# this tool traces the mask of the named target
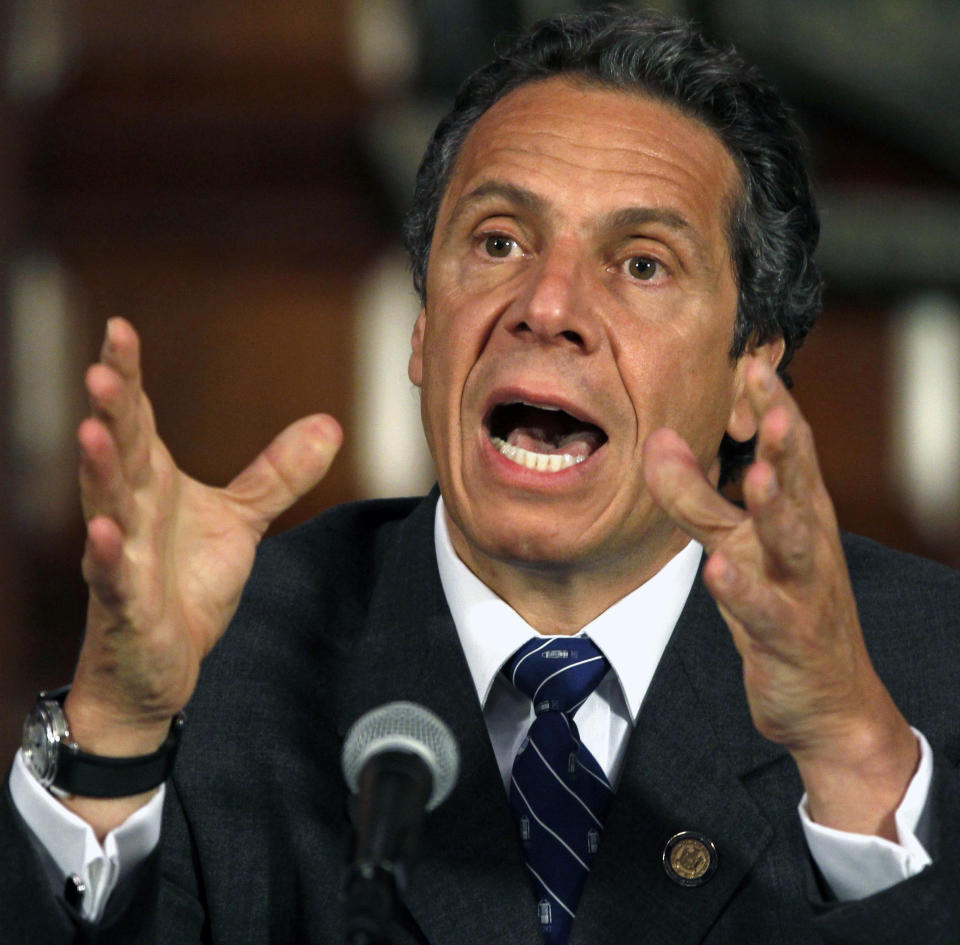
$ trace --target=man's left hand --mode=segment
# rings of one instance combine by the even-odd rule
[[[678,526],[702,544],[709,556],[702,575],[728,626],[743,660],[746,693],[755,725],[763,735],[786,746],[797,763],[808,794],[810,815],[816,822],[842,830],[897,838],[893,816],[920,759],[917,740],[874,670],[865,645],[832,505],[820,472],[810,427],[772,368],[760,358],[747,365],[746,392],[758,422],[757,458],[742,480],[745,510],[723,499],[699,465],[685,441],[672,430],[660,429],[647,438],[643,467],[650,492]]]

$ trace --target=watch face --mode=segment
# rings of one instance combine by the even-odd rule
[[[23,731],[22,748],[26,764],[40,782],[46,786],[52,783],[56,770],[57,747],[47,718],[38,710],[34,710],[27,718]]]

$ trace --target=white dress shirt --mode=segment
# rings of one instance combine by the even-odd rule
[[[696,577],[702,549],[692,541],[651,580],[612,606],[580,631],[600,647],[613,669],[577,712],[576,721],[582,739],[616,787],[627,742],[654,673]],[[534,718],[532,704],[498,672],[508,658],[537,632],[462,563],[451,545],[441,499],[435,514],[435,548],[443,588],[471,673],[506,789],[517,748]],[[19,751],[11,773],[10,788],[16,808],[50,855],[47,872],[57,894],[62,894],[67,878],[75,874],[87,888],[80,910],[88,920],[98,921],[114,888],[158,845],[165,788],[99,843],[91,827],[61,804],[30,775]],[[798,810],[811,854],[838,899],[851,900],[868,896],[919,872],[932,861],[916,834],[932,779],[932,752],[920,733],[921,763],[895,816],[901,843],[824,828],[811,821],[802,798]]]

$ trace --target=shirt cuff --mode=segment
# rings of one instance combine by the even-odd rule
[[[914,729],[921,751],[920,763],[894,816],[898,839],[897,843],[875,836],[850,833],[819,825],[810,818],[806,793],[801,800],[798,809],[807,844],[813,859],[837,900],[852,901],[873,895],[919,873],[932,862],[923,843],[917,832],[931,787],[933,768],[932,750],[923,734]]]
[[[102,846],[88,823],[65,807],[30,774],[22,757],[22,752],[18,751],[10,776],[10,788],[14,803],[22,817],[55,863],[60,875],[51,875],[55,893],[61,897],[68,877],[77,875],[86,888],[79,910],[85,919],[95,922],[100,919],[110,896],[117,886],[132,870],[146,859],[159,843],[165,785],[161,785],[157,793],[122,824],[108,833]]]

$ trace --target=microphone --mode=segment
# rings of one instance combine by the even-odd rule
[[[455,738],[445,724],[430,711],[415,703],[399,701],[385,704],[361,716],[347,733],[341,759],[343,772],[354,799],[355,846],[351,865],[346,876],[346,945],[373,945],[384,941],[398,900],[405,888],[407,868],[414,858],[425,811],[432,810],[446,799],[456,782],[459,766],[459,753]]]

